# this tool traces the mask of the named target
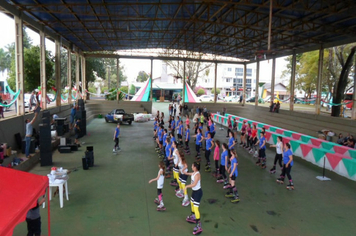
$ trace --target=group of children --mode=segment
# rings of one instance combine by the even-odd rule
[[[164,128],[164,124],[159,123],[159,117],[156,117],[154,124],[154,137],[157,143],[156,150],[158,157],[163,159],[159,164],[159,169],[157,177],[148,181],[150,182],[157,181],[157,197],[154,202],[158,205],[157,208],[158,211],[165,211],[166,209],[164,205],[162,191],[165,178],[171,178],[170,172],[172,169],[173,175],[173,179],[170,184],[170,185],[175,187],[175,195],[179,198],[183,198],[181,205],[186,206],[191,205],[191,214],[186,218],[186,222],[195,223],[196,225],[193,230],[193,234],[200,234],[202,231],[199,208],[201,199],[203,194],[201,187],[200,166],[199,162],[194,162],[191,167],[193,172],[188,172],[188,165],[184,154],[190,154],[189,146],[190,136],[190,122],[188,116],[185,122],[185,128],[183,131],[183,122],[178,116],[175,121],[174,117],[170,116],[168,123],[169,132]],[[192,187],[192,192],[190,200],[189,199],[187,189]],[[191,176],[191,184],[187,185],[188,176]],[[175,137],[175,133],[177,133],[177,141]],[[185,145],[183,150],[183,141]],[[179,146],[182,149],[178,149]]]
[[[184,128],[182,119],[178,116],[175,120],[171,115],[168,121],[168,130],[164,128],[163,118],[159,118],[159,112],[154,123],[154,139],[157,144],[156,151],[162,160],[159,165],[159,169],[157,177],[148,182],[157,181],[157,197],[154,202],[158,205],[157,210],[162,211],[166,210],[163,201],[163,196],[162,191],[165,178],[171,178],[171,170],[173,174],[173,179],[169,185],[176,187],[175,192],[176,197],[183,199],[182,206],[188,206],[190,201],[191,209],[191,214],[185,219],[191,223],[196,223],[192,234],[198,234],[202,232],[199,208],[202,195],[200,170],[201,152],[205,152],[206,165],[205,166],[205,171],[210,172],[210,155],[213,153],[215,168],[213,175],[218,183],[224,183],[223,188],[228,190],[224,197],[231,198],[231,203],[236,203],[240,201],[235,182],[238,176],[238,162],[235,147],[237,143],[237,121],[232,125],[230,120],[228,124],[229,129],[227,134],[228,142],[221,144],[219,140],[214,140],[215,132],[215,127],[214,123],[210,117],[203,121],[197,118],[194,129],[196,134],[194,134],[196,150],[195,161],[191,167],[193,172],[188,172],[188,165],[185,155],[190,155],[189,142],[191,137],[190,132],[190,124],[189,117],[186,118]],[[258,158],[256,164],[266,169],[266,145],[265,130],[263,127],[258,138],[257,129],[255,125],[247,124],[244,120],[241,130],[240,145]],[[284,183],[284,178],[286,174],[289,179],[288,189],[295,189],[290,174],[293,163],[293,156],[288,142],[283,147],[282,137],[278,137],[278,141],[276,145],[271,145],[271,147],[276,147],[276,154],[273,166],[269,173],[276,173],[276,165],[278,161],[282,171],[281,176],[277,180],[278,183]],[[192,188],[193,191],[189,202],[187,188]],[[191,176],[191,184],[187,185],[188,176]],[[206,130],[204,134],[202,132],[204,124],[206,124]],[[177,133],[177,140],[174,134]],[[221,155],[220,148],[222,149]]]
[[[258,157],[256,164],[257,166],[261,166],[262,170],[266,168],[266,145],[267,141],[265,137],[266,130],[263,126],[261,130],[259,140],[257,137],[257,129],[255,124],[251,125],[250,123],[246,124],[244,120],[241,129],[241,135],[240,146],[248,150],[250,154],[255,153],[254,157]],[[292,190],[294,189],[294,185],[290,174],[293,163],[293,155],[290,149],[290,144],[288,143],[283,144],[282,137],[278,135],[277,139],[277,143],[274,145],[269,145],[276,148],[276,153],[273,166],[270,170],[271,175],[272,174],[276,173],[276,166],[277,161],[281,169],[281,173],[280,178],[277,179],[277,183],[283,184],[284,182],[285,175],[287,175],[289,182],[286,189]],[[237,119],[232,126],[230,118],[228,121],[228,130],[229,144],[232,143],[231,134],[233,131],[237,132]],[[258,152],[256,149],[258,146]]]

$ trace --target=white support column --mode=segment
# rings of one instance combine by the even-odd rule
[[[117,72],[117,88],[120,88],[120,79],[119,70],[120,72],[119,67],[120,69],[119,64],[120,66],[119,62],[119,58],[117,58],[116,68]]]
[[[274,99],[275,95],[275,78],[276,64],[276,60],[275,56],[273,56],[272,65],[272,71],[271,86],[271,101],[273,102],[275,98]]]
[[[217,85],[217,62],[215,62],[215,68],[214,83],[214,103],[218,102],[217,101],[217,93],[216,91],[217,87],[216,89]]]
[[[324,49],[322,44],[321,47],[319,51],[318,71],[318,74],[316,88],[317,95],[315,105],[315,114],[319,115],[320,113],[321,94],[322,79],[323,67]]]
[[[55,40],[55,77],[57,93],[56,105],[57,107],[61,106],[61,72],[60,74],[61,66],[61,53],[60,46],[61,48],[60,42],[59,40]]]
[[[117,72],[117,89],[121,88],[120,87],[120,83],[119,68],[119,58],[117,58],[116,68]],[[116,98],[119,104],[119,94],[117,90],[116,95],[117,97]]]
[[[153,84],[153,59],[151,59],[151,71],[150,78],[151,76],[150,80],[151,78],[150,93],[150,101],[153,102],[153,92],[152,88]]]
[[[291,77],[290,86],[290,111],[293,111],[294,109],[295,91],[295,84],[296,66],[296,54],[295,50],[293,50],[292,63]]]
[[[86,59],[83,55],[82,57],[82,92],[84,101],[85,101],[87,97],[86,88]]]
[[[255,107],[258,107],[259,91],[259,79],[260,67],[260,63],[259,59],[257,59],[256,66],[256,78],[255,93]]]
[[[77,93],[76,91],[77,97],[76,101],[79,99],[79,91],[80,75],[80,61],[79,57],[80,58],[78,53],[76,53],[76,87]],[[78,103],[76,102],[76,106]]]
[[[183,64],[183,90],[182,97],[183,95],[182,101],[183,99],[183,105],[186,101],[185,100],[185,96],[186,84],[185,86],[186,80],[185,81],[186,77],[186,73],[185,75],[186,67],[186,62],[184,59]]]
[[[351,119],[355,120],[356,118],[356,70],[354,70],[354,82],[353,97],[353,101],[351,115]],[[354,68],[356,68],[356,58],[355,56]]]
[[[16,89],[17,91],[21,90],[20,94],[17,99],[17,114],[18,116],[23,115],[25,114],[24,101],[24,65],[23,44],[23,23],[22,18],[15,16],[14,15],[15,21],[15,52],[16,74]]]
[[[246,96],[246,76],[247,72],[246,74],[247,66],[245,62],[244,64],[243,79],[243,89],[242,94],[243,92],[242,96],[243,96],[242,106],[246,105],[245,104]]]
[[[72,60],[71,56],[71,52],[70,48],[67,48],[67,59],[68,57],[67,62],[67,85],[69,89],[68,94],[68,104],[72,104],[72,83],[71,70]]]
[[[47,109],[47,103],[46,99],[47,95],[46,76],[46,54],[45,39],[45,35],[43,31],[40,31],[40,76],[41,94],[41,100],[42,108],[43,110]]]

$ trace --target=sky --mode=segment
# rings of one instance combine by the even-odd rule
[[[140,70],[150,74],[151,69],[150,60],[126,59],[120,59],[120,63],[124,66],[125,71],[124,72],[127,77],[128,82],[131,83],[135,80]],[[15,33],[14,20],[2,13],[0,13],[0,30],[2,34],[0,38],[0,49],[11,43],[15,41]],[[269,82],[271,81],[272,69],[272,60],[262,61],[260,64],[260,81]],[[281,76],[282,72],[286,67],[286,63],[284,58],[276,58],[276,83],[281,82]],[[153,78],[159,77],[161,75],[162,67],[161,61],[154,60],[153,71]],[[40,45],[40,38],[39,34],[27,28],[27,32],[32,41],[33,45]],[[47,38],[45,42],[46,46],[46,49],[52,52],[53,56],[55,51],[55,43],[49,40]],[[254,67],[249,65],[248,67]],[[1,72],[0,75],[1,78]]]

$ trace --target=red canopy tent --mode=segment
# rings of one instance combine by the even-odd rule
[[[48,177],[38,175],[3,167],[0,167],[0,200],[1,204],[0,217],[0,236],[11,236],[16,225],[21,222],[25,221],[28,210],[36,206],[38,198],[45,194],[49,184]],[[48,225],[49,223],[50,216],[48,215]],[[49,204],[48,206],[48,213],[49,215]],[[48,232],[50,232],[50,228],[48,228]]]

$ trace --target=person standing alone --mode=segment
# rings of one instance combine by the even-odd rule
[[[26,126],[26,133],[25,140],[26,144],[25,149],[25,154],[28,159],[30,155],[30,149],[31,139],[33,132],[33,124],[35,121],[38,115],[38,112],[35,112],[35,114],[32,120],[28,119],[25,120]]]
[[[114,133],[114,138],[113,138],[115,142],[115,146],[114,147],[113,152],[120,151],[119,143],[120,129],[120,124],[118,123]]]

